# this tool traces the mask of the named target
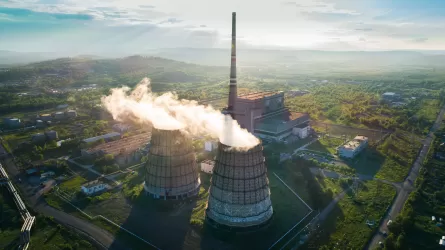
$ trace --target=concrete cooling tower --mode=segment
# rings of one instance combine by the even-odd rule
[[[178,130],[164,130],[153,128],[152,132],[150,149],[148,155],[148,159],[145,168],[145,179],[144,188],[147,193],[154,198],[167,199],[183,199],[198,194],[200,183],[199,175],[191,138],[190,138]]]
[[[268,224],[273,214],[272,204],[270,198],[270,192],[262,145],[260,144],[246,151],[240,151],[219,142],[219,145],[212,176],[208,206],[206,212],[206,219],[207,223],[217,228],[237,231],[250,230],[254,230]]]

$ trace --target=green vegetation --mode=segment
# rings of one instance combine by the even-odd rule
[[[89,250],[98,249],[85,239],[85,236],[79,234],[72,230],[55,223],[51,218],[40,216],[38,215],[31,231],[31,238],[30,249],[45,250],[50,249],[59,250]],[[0,218],[1,222],[0,233],[0,249],[10,250],[17,249],[19,241],[20,232],[23,222],[19,213],[16,209],[15,205],[7,190],[2,188],[2,195],[0,195]]]
[[[416,190],[411,193],[402,210],[402,211],[389,227],[389,235],[385,243],[385,249],[391,250],[394,249],[437,249],[439,240],[445,233],[445,228],[441,219],[445,219],[445,213],[443,209],[445,205],[445,197],[443,189],[445,182],[445,161],[435,158],[436,154],[445,152],[445,147],[441,145],[444,139],[442,134],[445,130],[441,130],[434,141],[431,147],[424,165],[421,169],[420,174],[415,182]],[[432,221],[432,216],[435,216],[436,220]]]
[[[307,147],[308,150],[312,150],[330,154],[336,154],[336,148],[344,143],[344,140],[340,139],[341,138],[329,137],[323,137],[318,140]]]
[[[335,246],[342,246],[342,249],[363,249],[367,242],[375,231],[387,208],[391,203],[396,192],[392,186],[375,181],[368,181],[360,184],[356,194],[349,190],[344,199],[342,199],[331,213],[325,222],[321,226],[316,233],[311,236],[307,244],[304,245],[303,249],[331,249]],[[372,222],[372,225],[366,225],[367,221]]]

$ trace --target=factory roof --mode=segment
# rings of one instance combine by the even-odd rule
[[[115,132],[111,132],[113,133],[110,133],[99,136],[88,138],[83,140],[83,142],[88,143],[100,140],[101,139],[106,139],[116,137],[121,135],[122,134]]]
[[[297,125],[309,121],[309,115],[305,113],[291,112],[283,112],[260,120],[255,124],[255,130],[260,130],[269,132],[274,133],[279,133],[289,129]]]
[[[261,92],[251,93],[244,95],[238,96],[238,99],[251,100],[256,100],[271,96],[281,93],[282,92],[275,92],[277,91],[271,92],[273,91],[268,91],[266,92]]]
[[[124,138],[114,141],[98,145],[98,146],[88,149],[87,152],[91,154],[98,152],[101,152],[105,154],[111,154],[116,155],[134,152],[135,151],[143,146],[149,142],[152,133],[146,132],[140,134]]]

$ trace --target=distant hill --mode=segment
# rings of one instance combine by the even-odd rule
[[[114,85],[121,84],[135,84],[144,77],[150,77],[153,82],[160,83],[203,82],[210,76],[213,78],[227,74],[226,68],[197,65],[158,57],[148,56],[132,56],[123,58],[111,59],[93,59],[87,56],[82,57],[62,58],[38,62],[12,67],[10,70],[0,73],[0,81],[4,80],[18,80],[38,76],[41,78],[49,79],[48,82],[54,83],[60,85],[108,84]]]

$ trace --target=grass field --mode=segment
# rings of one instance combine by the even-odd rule
[[[380,220],[383,216],[396,193],[392,186],[375,181],[369,181],[359,186],[357,195],[351,191],[342,199],[321,226],[320,229],[313,234],[307,243],[301,249],[333,249],[341,245],[340,249],[363,249],[369,239],[372,235],[374,231],[378,226]],[[374,226],[367,226],[366,221],[374,221]]]
[[[345,142],[341,139],[333,137],[323,137],[321,138],[320,138],[315,142],[308,146],[307,149],[325,153],[330,154],[336,154],[336,148],[344,143]]]

